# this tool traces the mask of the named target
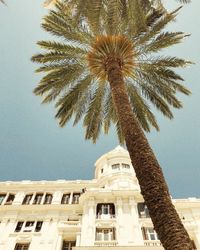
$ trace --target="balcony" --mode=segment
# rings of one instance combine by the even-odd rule
[[[106,245],[105,246],[106,242],[100,242],[96,242],[94,246],[86,247],[79,247],[77,246],[72,249],[75,250],[107,250],[163,250],[165,249],[161,246],[144,246],[139,245],[129,246],[118,246],[117,242],[108,242],[106,243],[110,244],[111,245]]]
[[[80,221],[76,220],[78,221],[75,220],[73,221],[69,220],[71,221],[60,221],[58,225],[58,230],[61,231],[77,232],[79,232],[81,228],[81,226]]]
[[[97,214],[96,217],[96,219],[101,220],[115,219],[116,218],[115,214]]]
[[[162,246],[160,241],[158,240],[145,240],[144,243],[145,246],[152,247],[153,246],[154,247],[158,247]]]
[[[98,247],[102,247],[109,246],[109,247],[116,246],[117,245],[117,241],[113,240],[111,241],[96,241],[95,240],[94,245]]]

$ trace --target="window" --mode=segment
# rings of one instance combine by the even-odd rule
[[[74,241],[63,241],[63,243],[62,250],[71,250],[73,249],[71,248],[76,246],[76,242]]]
[[[14,194],[9,194],[7,199],[5,203],[5,205],[11,205],[14,200],[15,196]]]
[[[105,172],[104,171],[103,167],[101,170],[101,173]]]
[[[52,194],[46,194],[45,197],[44,204],[51,204],[53,196]]]
[[[2,204],[4,199],[5,199],[6,195],[7,194],[0,194],[0,206]]]
[[[25,221],[19,221],[16,226],[15,231],[16,232],[33,232],[33,231],[37,232],[41,231],[42,226],[43,222],[41,221],[36,221],[38,222],[33,221],[29,221],[23,222]]]
[[[33,203],[34,204],[40,204],[43,196],[43,193],[37,193],[35,196]]]
[[[147,207],[145,203],[138,203],[137,205],[138,209],[138,213],[140,218],[149,218],[150,216],[149,217],[149,212]]]
[[[156,232],[153,228],[149,227],[142,227],[143,239],[146,240],[159,240],[158,236]]]
[[[23,231],[24,232],[32,232],[34,228],[34,221],[27,221],[25,224]]]
[[[130,169],[130,165],[128,164],[122,163],[122,168],[126,169]]]
[[[20,232],[22,228],[24,222],[23,221],[19,221],[17,224],[16,229],[15,227],[15,232]]]
[[[96,241],[112,241],[116,239],[115,236],[115,228],[97,228],[96,231]]]
[[[28,250],[29,249],[29,245],[31,244],[28,243],[19,243],[21,244],[17,243],[14,250]]]
[[[35,232],[37,232],[41,231],[42,226],[43,222],[41,221],[37,221],[35,229]]]
[[[96,213],[98,219],[103,218],[107,218],[107,217],[111,218],[115,217],[115,207],[113,203],[100,203],[102,204],[97,204],[97,208]]]
[[[113,170],[119,170],[120,168],[120,164],[113,164],[112,167]]]
[[[27,195],[26,195],[22,203],[23,205],[27,205],[31,203],[30,202],[33,196],[33,194],[29,194]]]
[[[72,204],[78,204],[79,202],[80,193],[74,193],[73,195]]]
[[[63,194],[62,201],[61,199],[61,204],[69,204],[70,194]]]

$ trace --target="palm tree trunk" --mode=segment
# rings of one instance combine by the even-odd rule
[[[119,61],[114,58],[110,58],[107,64],[108,81],[109,81],[111,89],[113,101],[117,112],[121,128],[125,137],[126,145],[129,152],[132,163],[133,166],[140,185],[142,195],[149,210],[149,213],[156,231],[165,250],[193,250],[192,242],[179,217],[172,202],[161,168],[133,112],[132,111],[123,78]]]

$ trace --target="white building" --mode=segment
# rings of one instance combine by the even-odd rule
[[[163,249],[153,228],[152,222],[148,215],[148,211],[144,204],[133,168],[127,151],[119,146],[112,151],[104,155],[98,159],[95,165],[95,178],[92,180],[84,180],[68,181],[64,180],[50,181],[42,181],[0,182],[0,250],[73,250],[92,250],[96,249],[113,250],[119,249],[134,250],[159,250]],[[184,224],[195,244],[197,249],[200,249],[200,199],[194,198],[180,199],[173,200],[174,204],[182,219]]]

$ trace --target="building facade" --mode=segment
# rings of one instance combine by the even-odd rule
[[[127,151],[119,146],[112,151],[109,152],[98,159],[95,164],[95,178],[92,180],[84,180],[68,181],[64,180],[50,181],[42,181],[0,182],[0,250],[82,250],[107,249],[112,250],[116,249],[137,250],[159,250],[163,249],[150,219],[147,208],[140,193],[140,189]],[[197,249],[200,249],[200,199],[194,198],[172,200],[176,208]]]

